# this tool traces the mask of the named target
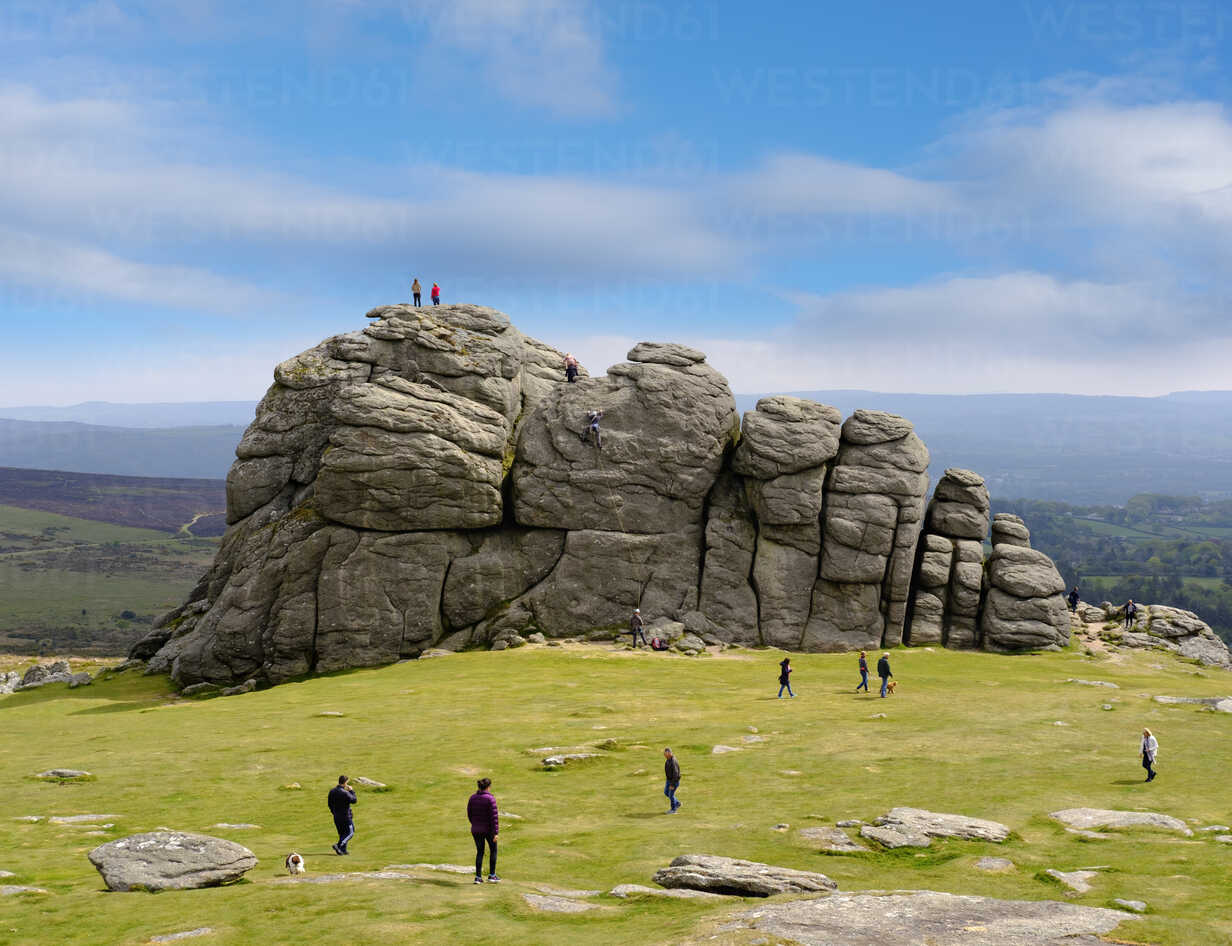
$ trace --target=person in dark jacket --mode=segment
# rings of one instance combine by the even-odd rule
[[[1067,599],[1068,601],[1069,609],[1072,613],[1076,612],[1076,608],[1080,600],[1079,589],[1075,586],[1069,594]]]
[[[861,651],[859,655],[859,670],[861,677],[861,684],[857,686],[856,691],[863,689],[867,694],[868,690],[869,670],[865,651]]]
[[[792,671],[790,664],[790,658],[784,658],[780,663],[780,669],[779,680],[780,686],[777,698],[781,698],[784,689],[787,690],[789,697],[795,698],[790,685],[790,675]]]
[[[644,621],[641,615],[639,608],[635,608],[630,619],[630,628],[632,636],[633,647],[637,648],[639,637],[643,644],[648,644],[644,634]]]
[[[500,878],[496,873],[497,851],[497,842],[499,831],[499,818],[497,802],[489,790],[492,781],[486,777],[478,780],[476,792],[470,796],[467,806],[467,814],[476,851],[474,884],[483,883],[482,868],[485,843],[489,852],[489,872],[487,883],[500,883]]]
[[[351,806],[357,803],[357,795],[350,785],[347,775],[340,775],[337,784],[328,792],[327,803],[340,839],[332,847],[337,855],[346,855],[350,852],[346,848],[355,831]]]
[[[1124,608],[1124,627],[1127,631],[1133,626],[1137,612],[1137,606],[1132,599],[1129,599]]]
[[[889,679],[893,676],[888,659],[888,654],[883,654],[877,664],[877,673],[881,680],[881,686],[880,695],[883,699],[887,694],[887,687]]]
[[[664,751],[665,763],[665,783],[664,794],[669,800],[671,806],[668,813],[675,813],[682,804],[676,799],[675,794],[678,788],[681,776],[680,766],[671,749],[666,747]]]

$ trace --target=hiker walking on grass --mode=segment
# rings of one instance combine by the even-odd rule
[[[440,302],[441,290],[438,283],[434,282],[431,291],[431,297],[433,305],[439,305]]]
[[[1075,614],[1080,598],[1079,591],[1077,586],[1075,586],[1068,595],[1068,603],[1070,612]]]
[[[416,276],[411,287],[413,295],[413,304],[418,308],[421,304],[421,294],[422,288],[420,283]]]
[[[857,693],[861,688],[867,693],[869,690],[868,684],[869,678],[869,670],[865,651],[860,651],[859,658],[859,670],[861,677],[861,683],[856,688]]]
[[[790,664],[790,658],[784,658],[780,663],[779,686],[778,698],[782,698],[783,690],[786,689],[790,698],[795,698],[790,685],[790,675],[792,671]]]
[[[635,608],[630,619],[630,629],[632,636],[632,644],[635,649],[638,645],[639,637],[643,644],[648,644],[644,634],[644,621],[641,615],[639,608]]]
[[[564,360],[565,373],[567,382],[572,383],[576,382],[579,372],[579,363],[575,356],[570,353],[566,353]]]
[[[675,796],[681,777],[680,766],[671,749],[666,747],[664,751],[665,763],[665,783],[664,794],[668,799],[670,803],[669,813],[675,813],[681,805]]]
[[[483,884],[482,868],[485,844],[489,852],[489,873],[487,879],[487,883],[498,883],[501,879],[496,873],[497,851],[497,842],[499,831],[499,818],[497,802],[489,790],[491,783],[489,778],[478,779],[476,792],[468,798],[467,815],[476,851],[474,884]]]
[[[1143,728],[1141,751],[1141,765],[1147,772],[1146,782],[1152,781],[1157,774],[1153,767],[1158,754],[1159,744],[1149,729]]]
[[[887,694],[888,681],[893,675],[891,670],[887,653],[882,655],[877,664],[877,673],[881,680],[880,696],[884,698]]]
[[[1124,608],[1124,627],[1127,631],[1133,626],[1136,616],[1138,608],[1133,599],[1129,599]]]
[[[340,775],[337,784],[328,792],[327,803],[340,839],[332,847],[336,854],[345,856],[349,853],[347,847],[355,832],[351,806],[357,803],[357,796],[346,775]]]

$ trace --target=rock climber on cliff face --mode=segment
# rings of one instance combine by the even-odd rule
[[[584,441],[593,436],[594,442],[597,449],[601,449],[600,419],[603,417],[603,410],[587,410],[587,416],[588,427],[581,437]]]

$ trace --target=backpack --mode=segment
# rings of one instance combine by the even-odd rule
[[[665,641],[658,637],[654,637],[649,642],[652,650],[659,651],[664,651],[668,650],[668,646]]]

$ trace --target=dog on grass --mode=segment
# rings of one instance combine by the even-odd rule
[[[297,853],[293,852],[288,854],[285,860],[285,865],[289,874],[294,875],[304,874],[306,871],[306,865],[302,856]]]
[[[892,679],[887,684],[887,695],[893,695],[895,691],[897,685],[897,681]]]

